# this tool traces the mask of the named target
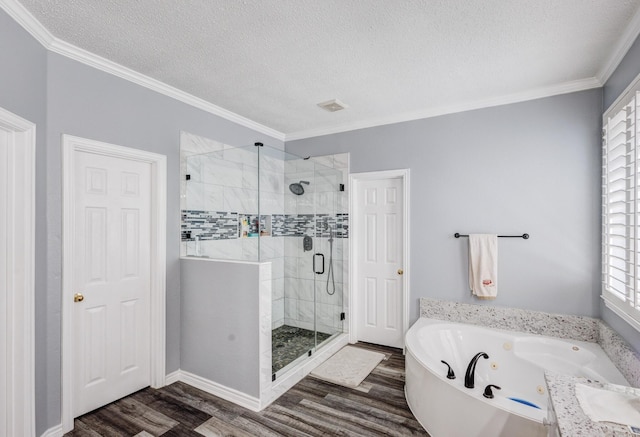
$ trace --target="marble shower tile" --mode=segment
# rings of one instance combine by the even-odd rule
[[[261,190],[260,193],[260,209],[262,214],[271,215],[281,213],[284,209],[284,195],[280,193],[275,193],[265,192]]]
[[[324,191],[325,192],[317,192],[315,196],[316,200],[316,214],[332,214],[336,209],[336,203],[335,205],[336,197],[336,193]]]
[[[208,155],[203,162],[202,170],[203,174],[203,181],[206,183],[223,185],[226,187],[230,187],[241,188],[243,185],[243,166],[240,164],[225,161]]]
[[[200,242],[202,255],[215,259],[237,260],[242,258],[242,244],[240,239],[230,239],[228,240],[209,240]]]
[[[300,300],[298,303],[298,309],[297,320],[304,322],[313,323],[314,319],[314,303],[308,301]]]
[[[296,284],[298,288],[297,293],[301,301],[314,302],[314,281],[306,279],[298,279]]]
[[[283,279],[284,277],[284,257],[280,256],[281,257],[276,257],[271,259],[272,265],[272,270],[273,278],[276,279]],[[265,237],[268,238],[270,237]]]
[[[192,181],[187,182],[186,190],[185,209],[192,210],[198,210],[202,211],[205,210],[204,185],[203,183]]]
[[[242,189],[243,188],[225,187],[223,195],[224,197],[224,210],[238,212],[242,214],[255,214],[258,210],[258,191]]]
[[[205,184],[203,188],[204,196],[204,209],[207,211],[224,211],[224,188],[219,185]]]
[[[186,157],[186,162],[185,175],[189,175],[190,181],[194,181],[203,182],[202,175],[202,158],[200,155]]]
[[[285,303],[284,308],[285,312],[284,317],[285,315],[285,319],[294,319],[297,317],[298,313],[298,299],[286,298],[285,299]]]
[[[293,256],[285,256],[284,261],[284,276],[291,278],[298,278],[298,258]],[[289,253],[285,248],[285,253]]]
[[[298,272],[297,277],[303,279],[314,279],[315,275],[313,268],[313,258],[316,248],[314,251],[308,252],[304,255],[298,258]]]
[[[191,154],[200,154],[223,150],[224,146],[222,143],[203,137],[183,131],[180,134],[180,149],[185,152]]]
[[[254,190],[259,190],[259,184],[258,169],[253,167],[248,166],[244,165],[242,172],[242,188]]]
[[[263,153],[260,157],[259,165],[261,170],[281,174],[283,174],[285,170],[285,160],[281,159],[284,155],[277,157],[267,156]]]
[[[271,372],[272,342],[271,331],[273,327],[273,319],[272,315],[273,309],[271,263],[261,263],[259,267],[259,276],[260,280],[259,285],[259,336],[258,340],[259,346],[259,369],[260,374],[259,381],[261,399],[268,395],[271,388]]]
[[[349,153],[343,153],[341,154],[335,154],[333,155],[334,161],[334,168],[339,169],[348,169],[349,159]]]
[[[334,155],[325,155],[321,156],[315,156],[309,159],[313,162],[323,167],[318,167],[320,168],[325,167],[334,168]]]
[[[259,179],[260,189],[261,193],[275,193],[284,194],[284,174],[267,170],[263,170],[262,167],[259,172]]]
[[[285,193],[284,196],[284,213],[287,214],[296,214],[297,212],[297,198],[294,198],[292,193]]]
[[[285,297],[284,290],[284,282],[285,282],[284,278],[275,278],[274,280],[273,278],[272,290],[273,298],[276,299],[282,299]]]
[[[240,238],[239,241],[241,241],[242,249],[242,259],[248,261],[258,261],[258,245],[259,243],[257,238]]]
[[[284,304],[285,301],[283,297],[282,299],[278,299],[273,301],[272,304],[272,323],[275,322],[280,322],[278,321],[284,320],[284,315],[285,311]]]
[[[258,162],[258,154],[254,146],[244,147],[233,147],[225,145],[223,153],[223,159],[226,161],[244,165],[245,166],[253,167],[253,169],[257,174]]]

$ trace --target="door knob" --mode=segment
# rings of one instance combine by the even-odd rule
[[[75,293],[74,296],[74,302],[82,302],[84,299],[84,297],[82,293]]]
[[[404,272],[403,269],[398,269],[397,273],[399,274],[397,275],[403,275]]]

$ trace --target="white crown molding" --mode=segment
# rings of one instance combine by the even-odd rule
[[[157,80],[64,41],[55,37],[23,6],[15,0],[0,0],[0,7],[4,10],[20,25],[48,50],[77,61],[84,64],[134,83],[230,121],[284,142],[285,135],[281,132],[261,124],[225,109]]]
[[[640,33],[640,7],[634,15],[614,48],[610,57],[597,74],[597,77],[603,85],[608,80],[620,63]]]
[[[395,115],[389,117],[348,123],[342,125],[296,132],[287,134],[285,138],[286,142],[367,128],[416,120],[430,118],[443,115],[516,103],[564,94],[601,87],[602,83],[596,78],[583,79],[517,93],[480,100],[465,102],[455,105],[431,108],[420,111]]]
[[[47,48],[51,51],[97,69],[124,79],[165,95],[192,106],[253,130],[283,141],[285,134],[232,112],[157,80],[142,74],[95,54],[56,38],[52,42]]]
[[[19,2],[15,0],[0,0],[0,7],[13,19],[19,24],[29,33],[42,45],[46,48],[54,41],[55,37]]]
[[[620,39],[611,57],[602,69],[594,77],[514,94],[489,99],[430,109],[383,118],[344,124],[339,126],[306,130],[286,134],[237,114],[169,85],[54,37],[26,8],[16,0],[0,0],[0,7],[6,12],[48,50],[59,54],[100,70],[109,73],[240,125],[264,134],[281,141],[289,141],[414,120],[448,114],[519,102],[589,89],[602,86],[617,67],[640,32],[640,9],[635,13]]]

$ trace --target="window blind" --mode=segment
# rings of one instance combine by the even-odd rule
[[[640,329],[640,265],[638,264],[640,248],[640,154],[638,141],[640,125],[640,85],[637,79],[629,91],[628,89],[603,116],[603,126],[602,213],[602,265],[603,297],[607,306],[613,310],[638,329]]]

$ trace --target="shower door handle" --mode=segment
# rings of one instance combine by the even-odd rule
[[[319,275],[323,274],[325,270],[324,265],[324,255],[321,253],[315,253],[313,259],[313,269],[315,274],[319,274]],[[322,264],[321,262],[322,270],[320,271],[319,272],[316,266],[316,257],[318,257],[318,256],[322,257]]]

